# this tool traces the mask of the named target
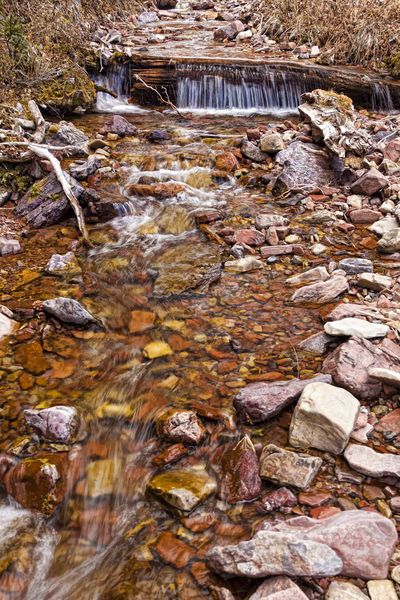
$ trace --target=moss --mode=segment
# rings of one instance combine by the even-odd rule
[[[26,191],[29,187],[31,183],[32,179],[25,171],[25,167],[21,165],[13,168],[9,169],[5,167],[0,167],[0,188],[6,190],[12,189],[12,190],[20,193]]]
[[[32,91],[34,99],[40,104],[46,106],[49,110],[59,113],[71,112],[79,106],[86,108],[90,108],[95,101],[96,97],[96,91],[93,83],[85,71],[79,67],[72,67],[63,71],[60,75],[49,81],[39,83]]]

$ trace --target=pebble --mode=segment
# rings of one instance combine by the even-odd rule
[[[173,351],[169,344],[163,341],[153,341],[148,344],[144,347],[143,352],[146,358],[150,359],[150,360],[167,356],[173,354]]]

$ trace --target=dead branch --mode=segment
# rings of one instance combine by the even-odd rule
[[[165,88],[163,88],[166,94],[166,98],[164,98],[160,92],[155,88],[146,83],[137,73],[134,76],[136,80],[142,84],[145,88],[150,90],[156,94],[160,101],[164,104],[168,106],[178,114],[182,119],[187,119],[188,117],[181,113],[177,106],[171,101]]]
[[[72,189],[66,178],[59,161],[46,147],[31,143],[28,147],[30,152],[41,158],[49,161],[53,167],[56,176],[61,186],[75,213],[77,220],[79,229],[85,242],[90,246],[92,245],[90,241],[83,213],[78,201],[72,190]]]
[[[108,94],[115,98],[118,98],[118,94],[111,90],[101,85],[97,84],[95,84],[95,88],[96,92],[100,92]]]

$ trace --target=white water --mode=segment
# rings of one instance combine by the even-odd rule
[[[95,75],[94,80],[96,84],[105,88],[115,93],[116,97],[104,92],[98,92],[97,96],[95,109],[99,112],[106,112],[122,114],[136,114],[150,111],[129,102],[130,96],[130,67],[128,63],[121,65],[114,65]]]

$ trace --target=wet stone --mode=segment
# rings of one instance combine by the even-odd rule
[[[228,261],[224,264],[224,270],[235,273],[242,273],[262,269],[264,266],[263,262],[256,258],[252,256],[246,256],[248,257],[239,258],[238,260]]]
[[[157,432],[161,437],[174,442],[178,442],[195,445],[200,443],[205,439],[206,431],[202,423],[194,411],[172,409],[161,415],[157,420]]]
[[[249,501],[253,500],[259,496],[261,489],[261,479],[259,475],[259,468],[258,459],[253,444],[248,436],[244,436],[240,441],[232,444],[226,449],[221,459],[221,469],[220,492],[222,498],[233,504],[238,502]]]
[[[111,133],[116,134],[121,137],[132,136],[136,134],[137,128],[132,124],[124,117],[120,115],[113,115],[105,125],[100,131],[100,133],[105,134]]]
[[[285,217],[278,214],[263,213],[256,216],[255,223],[256,228],[261,230],[262,229],[266,229],[270,227],[285,226],[289,224],[289,220]]]
[[[316,267],[314,268],[299,274],[291,277],[287,279],[285,283],[291,286],[303,285],[328,280],[330,276],[326,268],[324,267]]]
[[[166,531],[160,535],[154,547],[156,551],[164,562],[174,565],[178,569],[185,567],[194,554],[193,549],[187,544],[181,540],[180,540],[170,532]]]
[[[276,482],[281,485],[290,485],[301,489],[305,489],[311,485],[322,464],[322,459],[315,457],[289,451],[271,444],[264,447],[260,459],[260,473],[261,477]]]
[[[209,496],[216,491],[216,482],[203,470],[190,471],[186,470],[171,470],[160,474],[152,478],[147,487],[150,492],[167,504],[177,509],[187,512],[191,511]]]
[[[361,176],[360,178],[351,185],[351,189],[354,194],[359,194],[372,196],[373,195],[385,187],[389,184],[389,180],[381,173],[375,168],[372,168]]]
[[[267,133],[262,135],[260,139],[260,147],[262,151],[272,155],[276,154],[280,151],[284,149],[284,143],[282,137],[279,133]]]
[[[261,151],[259,147],[251,142],[244,142],[241,147],[242,154],[247,158],[255,162],[260,162],[258,163],[264,162],[267,158],[267,154]]]
[[[298,289],[292,296],[290,301],[296,304],[307,303],[325,304],[333,301],[349,289],[349,286],[346,278],[342,276],[336,276],[326,281],[318,282]]]
[[[74,407],[62,406],[55,406],[53,407],[41,410],[25,409],[24,414],[25,420],[28,426],[33,427],[43,439],[68,444],[74,442],[79,432],[81,424],[80,416]]]
[[[293,507],[297,504],[297,498],[289,488],[285,487],[281,487],[271,492],[268,492],[262,496],[257,504],[257,508],[259,512],[266,513],[270,513],[281,509],[285,509]]]
[[[65,323],[81,326],[85,326],[97,323],[96,319],[77,301],[70,298],[61,297],[43,301],[43,307],[46,313],[57,318]]]
[[[327,334],[335,336],[343,336],[363,338],[367,339],[381,337],[385,337],[389,331],[389,327],[385,324],[371,323],[365,320],[351,317],[325,323],[324,329]]]
[[[159,341],[154,341],[147,344],[143,350],[145,357],[151,360],[164,357],[173,354],[173,350],[167,342]]]
[[[52,255],[45,269],[48,274],[59,276],[63,276],[65,275],[73,277],[81,274],[81,269],[74,253],[73,252],[69,252],[63,255],[57,254]]]
[[[10,239],[2,237],[0,237],[0,256],[4,256],[16,254],[20,252],[21,252],[21,247],[20,242],[16,239]]]

